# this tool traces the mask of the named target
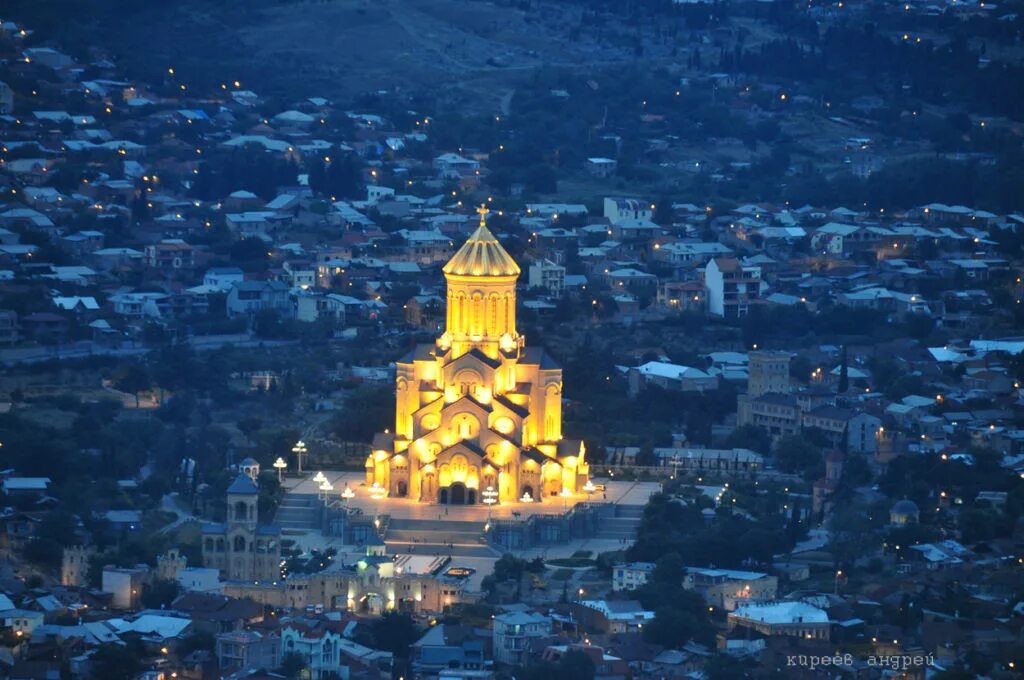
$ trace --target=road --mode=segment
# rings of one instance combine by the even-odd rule
[[[144,356],[156,348],[128,342],[117,347],[104,346],[87,340],[68,345],[9,348],[0,350],[0,363],[8,366],[36,363],[53,360],[65,360],[82,359],[96,356],[131,357]],[[267,340],[257,339],[247,335],[208,336],[190,337],[187,342],[197,351],[217,350],[226,346],[245,347],[282,347],[297,344],[296,340]]]

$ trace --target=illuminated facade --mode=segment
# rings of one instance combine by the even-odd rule
[[[528,348],[516,329],[516,282],[521,270],[485,225],[486,208],[480,208],[480,225],[443,269],[447,284],[446,330],[433,344],[421,345],[397,364],[395,428],[376,436],[366,464],[367,485],[379,484],[391,497],[407,497],[428,503],[475,504],[489,496],[502,503],[579,493],[589,477],[582,441],[562,439],[562,369],[539,348]]]

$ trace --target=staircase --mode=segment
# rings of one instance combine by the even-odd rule
[[[485,522],[446,520],[428,520],[405,518],[390,518],[385,538],[388,543],[422,543],[434,545],[452,544],[459,545],[481,545]]]
[[[466,557],[498,557],[501,553],[486,543],[484,535],[485,522],[449,520],[402,519],[392,518],[388,526],[384,539],[389,552],[398,555],[404,553],[415,555],[432,555],[437,556],[456,555]]]
[[[618,505],[616,509],[615,516],[602,519],[597,532],[594,538],[609,539],[625,539],[634,540],[643,515],[644,506],[634,505]]]
[[[283,532],[314,530],[318,528],[318,515],[317,506],[319,501],[316,495],[288,492],[282,500],[275,515],[274,524],[281,528]]]

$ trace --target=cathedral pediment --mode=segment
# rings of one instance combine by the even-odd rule
[[[479,350],[475,348],[458,357],[445,364],[443,369],[446,376],[451,375],[465,369],[475,370],[484,376],[490,376],[501,364],[500,360],[492,359]]]
[[[435,464],[442,464],[457,455],[468,455],[473,457],[469,460],[476,460],[482,463],[486,458],[486,452],[471,442],[465,440],[456,443],[441,451],[435,460]]]

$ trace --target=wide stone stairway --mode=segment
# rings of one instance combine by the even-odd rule
[[[318,500],[317,495],[292,492],[287,492],[282,500],[275,515],[274,524],[280,527],[284,532],[291,531],[301,531],[319,529],[317,521],[317,506]]]

